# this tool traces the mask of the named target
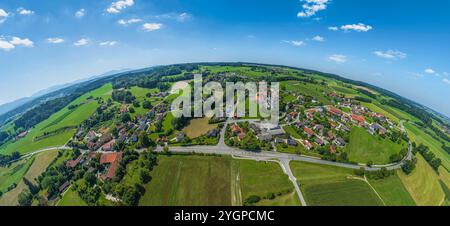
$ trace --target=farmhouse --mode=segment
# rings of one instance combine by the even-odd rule
[[[342,112],[341,110],[335,107],[331,106],[328,108],[328,111],[333,115],[341,117],[343,113]]]
[[[364,126],[365,124],[365,120],[364,116],[355,114],[352,114],[352,121],[359,124],[360,126]]]
[[[66,162],[66,166],[69,168],[75,168],[81,161],[83,157],[81,154],[77,159],[74,160],[70,160]]]
[[[314,131],[313,131],[307,127],[304,127],[304,132],[309,136],[307,137],[311,137],[315,135]]]
[[[122,159],[123,153],[121,152],[116,152],[112,153],[105,153],[101,155],[100,160],[100,164],[104,165],[105,164],[109,165],[108,169],[106,174],[101,175],[100,177],[102,180],[111,179],[116,175],[116,171],[120,162]]]

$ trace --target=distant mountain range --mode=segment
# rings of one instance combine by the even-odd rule
[[[1,105],[0,106],[0,116],[12,110],[38,98],[45,95],[71,86],[80,83],[112,75],[132,70],[127,68],[128,69],[114,70],[105,73],[84,79],[74,81],[69,83],[58,85],[53,86],[37,92],[32,95],[33,96],[21,98],[11,102]]]

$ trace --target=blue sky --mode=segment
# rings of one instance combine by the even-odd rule
[[[0,104],[32,94],[47,87],[89,77],[116,69],[144,67],[161,64],[207,61],[244,61],[290,65],[335,73],[352,79],[364,81],[393,91],[450,116],[450,105],[448,99],[450,95],[450,18],[448,14],[450,2],[445,0],[414,1],[400,0],[368,0],[364,1],[350,0],[213,0],[67,0],[63,1],[41,0],[1,0],[0,5]]]

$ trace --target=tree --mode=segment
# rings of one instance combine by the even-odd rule
[[[364,167],[360,167],[360,169],[356,170],[354,170],[354,174],[358,176],[363,177],[365,174],[365,168]]]
[[[262,199],[258,196],[256,195],[252,195],[250,196],[244,201],[244,205],[246,206],[250,206],[259,202]]]
[[[139,139],[142,146],[146,148],[151,146],[155,146],[155,144],[147,135],[144,131],[142,131],[139,136]]]
[[[147,109],[151,109],[153,107],[150,101],[146,100],[144,100],[143,104],[143,108]]]
[[[136,112],[134,108],[132,107],[130,107],[129,110],[129,112],[133,114],[134,113]]]
[[[166,153],[170,152],[169,151],[169,147],[168,146],[164,146],[163,151]]]
[[[366,165],[369,167],[371,167],[373,165],[373,161],[368,161]]]
[[[131,115],[128,113],[126,113],[122,115],[121,118],[122,123],[126,123],[131,121]]]
[[[145,169],[141,169],[140,172],[139,177],[140,175],[140,179],[143,184],[147,184],[152,178],[150,175],[150,174],[149,170]]]
[[[87,172],[87,174],[86,172],[83,178],[86,182],[88,185],[92,186],[96,184],[97,180],[97,179],[93,173],[91,173]]]
[[[18,197],[18,202],[20,206],[31,206],[33,198],[32,194],[28,191],[24,191],[20,193]]]
[[[402,171],[407,175],[409,175],[415,168],[416,161],[415,159],[413,160],[406,160],[404,164],[402,166]]]
[[[25,177],[24,176],[23,181],[28,188],[31,194],[34,195],[38,193],[39,191],[39,187],[34,185],[34,184]]]

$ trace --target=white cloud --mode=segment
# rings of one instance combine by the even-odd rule
[[[117,42],[115,41],[104,41],[106,42],[102,42],[98,45],[103,46],[113,46],[117,44]]]
[[[430,74],[435,74],[436,73],[435,70],[434,70],[431,68],[427,68],[426,70],[425,68],[425,73]]]
[[[117,23],[124,26],[128,26],[128,25],[141,22],[142,20],[137,18],[133,18],[131,19],[126,20],[122,19],[117,21]]]
[[[4,10],[0,8],[0,24],[4,22],[6,20],[9,15],[9,13],[8,13]]]
[[[314,37],[313,36],[312,40],[320,42],[324,42],[325,40],[325,38],[318,35]]]
[[[85,9],[81,9],[79,10],[75,13],[75,17],[80,18],[84,17],[86,13]]]
[[[317,12],[324,10],[327,8],[327,4],[329,3],[329,0],[302,0],[302,2],[306,2],[302,5],[303,10],[297,14],[297,17],[304,17],[302,18],[314,16]]]
[[[9,42],[5,40],[1,37],[0,38],[0,49],[5,50],[3,51],[8,51],[15,48],[15,46]]]
[[[157,23],[145,23],[144,25],[143,23],[142,29],[146,31],[153,31],[158,30],[162,28],[163,24]]]
[[[328,59],[335,62],[336,63],[343,63],[347,62],[347,57],[344,55],[338,54],[334,54],[330,56],[329,55]]]
[[[339,28],[335,26],[330,26],[332,27],[328,27],[328,29],[334,31],[338,31],[339,29]]]
[[[385,51],[375,51],[374,54],[379,57],[390,60],[396,60],[403,59],[407,57],[407,54],[397,50],[389,50]]]
[[[192,16],[189,14],[185,12],[182,13],[177,16],[177,20],[180,22],[185,22],[185,21],[190,19]]]
[[[64,39],[60,38],[48,38],[47,41],[49,43],[55,44],[59,44],[64,42]]]
[[[120,1],[113,2],[110,7],[105,10],[109,13],[116,14],[120,13],[123,9],[130,7],[134,5],[134,0],[118,0]]]
[[[34,43],[29,39],[28,38],[22,39],[18,37],[13,37],[11,41],[9,42],[13,45],[16,46],[33,47],[34,45]]]
[[[450,85],[450,80],[446,78],[445,77],[442,81],[448,85]]]
[[[30,15],[34,14],[34,11],[23,8],[18,8],[17,11],[20,15]]]
[[[344,25],[339,28],[342,30],[347,31],[351,31],[351,30],[359,32],[367,32],[373,29],[373,27],[369,25],[366,25],[362,23],[357,23],[359,24],[354,24]]]
[[[30,47],[34,47],[34,44],[30,39],[26,38],[23,39],[18,37],[12,37],[10,41],[4,40],[6,39],[0,36],[0,49],[7,51],[8,51],[15,48],[17,46]]]
[[[305,44],[303,41],[289,40],[291,41],[285,40],[282,42],[290,44],[294,46],[298,46],[297,47],[301,46]]]
[[[84,38],[81,39],[74,43],[74,46],[83,46],[89,44],[89,40]]]

